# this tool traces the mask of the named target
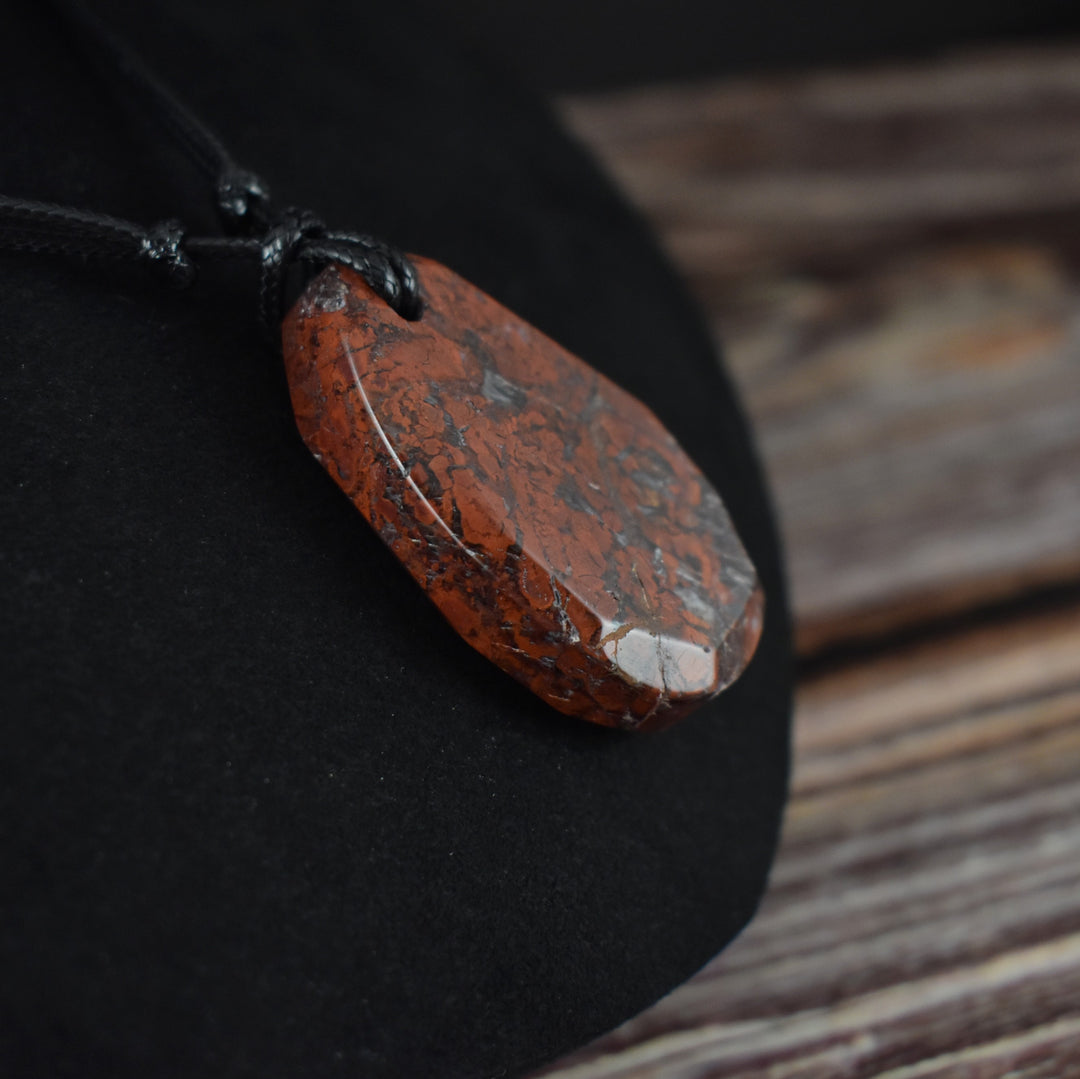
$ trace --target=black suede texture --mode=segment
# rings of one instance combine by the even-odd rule
[[[21,1077],[478,1077],[519,1075],[627,1019],[698,970],[747,923],[764,888],[785,797],[791,691],[790,634],[774,520],[745,420],[696,311],[642,224],[543,106],[402,5],[177,0],[165,8],[104,3],[97,8],[271,187],[279,203],[308,206],[335,226],[367,230],[450,265],[650,404],[721,490],[769,595],[765,639],[739,684],[668,733],[624,735],[558,716],[457,638],[298,439],[279,360],[260,338],[252,275],[208,269],[191,292],[167,293],[129,273],[22,255],[0,255],[0,713],[3,719],[0,903],[0,1074]],[[206,186],[135,108],[97,80],[37,4],[4,5],[0,191],[114,213],[147,223],[174,216],[205,232],[214,221]]]

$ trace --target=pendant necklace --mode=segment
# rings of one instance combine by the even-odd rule
[[[331,230],[309,211],[276,208],[258,176],[237,166],[215,135],[89,13],[65,2],[55,4],[95,66],[141,104],[205,175],[216,201],[223,236],[194,237],[175,220],[147,227],[79,209],[0,196],[0,250],[138,264],[175,288],[189,287],[203,261],[247,259],[259,268],[258,315],[284,362],[292,405],[302,440],[456,631],[475,649],[560,712],[609,727],[641,731],[666,727],[733,683],[748,665],[761,635],[764,603],[756,572],[714,487],[645,405],[452,271],[430,259],[408,256],[365,234]],[[294,300],[289,287],[299,276],[302,287]]]

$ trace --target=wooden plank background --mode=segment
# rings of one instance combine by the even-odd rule
[[[902,68],[654,88],[561,102],[563,114],[654,224],[713,321],[758,430],[788,549],[803,666],[796,721],[793,791],[780,853],[762,911],[744,935],[695,979],[639,1018],[545,1073],[552,1079],[691,1079],[762,1076],[778,1079],[1080,1077],[1080,45],[1005,54],[963,56]]]

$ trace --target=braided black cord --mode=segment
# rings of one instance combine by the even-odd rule
[[[262,237],[186,237],[181,223],[169,220],[147,228],[125,220],[67,207],[0,196],[0,250],[61,255],[86,260],[140,263],[173,288],[186,288],[195,282],[198,261],[247,261],[260,268],[259,312],[261,321],[271,341],[277,339],[286,301],[286,283],[290,266],[299,262],[314,270],[334,261],[357,271],[396,312],[408,320],[421,317],[419,281],[407,257],[368,235],[328,231],[318,218],[306,211],[287,209]]]
[[[233,233],[253,232],[268,227],[270,220],[270,195],[266,184],[256,175],[240,167],[214,133],[200,120],[129,50],[89,11],[71,0],[51,0],[53,8],[73,32],[74,41],[98,73],[127,91],[121,98],[138,102],[213,185],[219,213],[227,231]]]
[[[311,269],[336,262],[354,269],[402,317],[415,320],[423,313],[419,282],[411,261],[395,248],[364,234],[327,230],[323,222],[306,210],[274,211],[266,186],[257,176],[237,166],[216,136],[95,18],[71,0],[52,0],[54,8],[70,25],[95,65],[136,93],[166,131],[214,185],[219,212],[227,237],[186,237],[181,222],[167,221],[148,227],[80,209],[0,196],[0,250],[61,255],[86,260],[132,262],[142,265],[172,287],[183,288],[194,283],[198,260],[243,259],[260,265],[259,314],[270,340],[278,341],[290,266],[301,262]]]
[[[418,319],[421,313],[418,279],[410,261],[392,248],[368,236],[339,232],[327,232],[323,223],[308,211],[292,209],[285,211],[263,239],[260,305],[264,325],[276,327],[285,301],[286,280],[289,266],[296,260],[319,266],[334,261],[356,270],[391,307],[406,319]]]
[[[0,248],[15,251],[65,255],[87,260],[142,262],[173,287],[182,288],[191,284],[195,277],[195,266],[182,247],[183,230],[179,222],[164,222],[148,229],[120,219],[56,205],[0,197]]]

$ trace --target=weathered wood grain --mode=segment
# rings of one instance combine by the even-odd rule
[[[965,58],[900,70],[658,89],[563,103],[564,112],[651,217],[713,318],[754,416],[787,535],[803,653],[819,658],[806,666],[796,717],[794,780],[783,843],[763,909],[745,934],[700,975],[649,1011],[547,1073],[551,1079],[870,1079],[1067,1079],[1080,1076],[1080,355],[1080,46],[1009,56]]]
[[[1080,1076],[1080,609],[1079,605],[923,642],[816,678],[803,687],[799,701],[794,782],[783,845],[763,908],[743,937],[701,974],[670,997],[552,1074],[552,1079],[691,1079],[769,1075],[804,1079],[936,1076]]]
[[[801,646],[808,652],[1080,576],[1080,62],[1078,48],[962,60],[900,70],[642,90],[562,103],[565,116],[653,222],[713,320],[756,423],[787,538]]]

